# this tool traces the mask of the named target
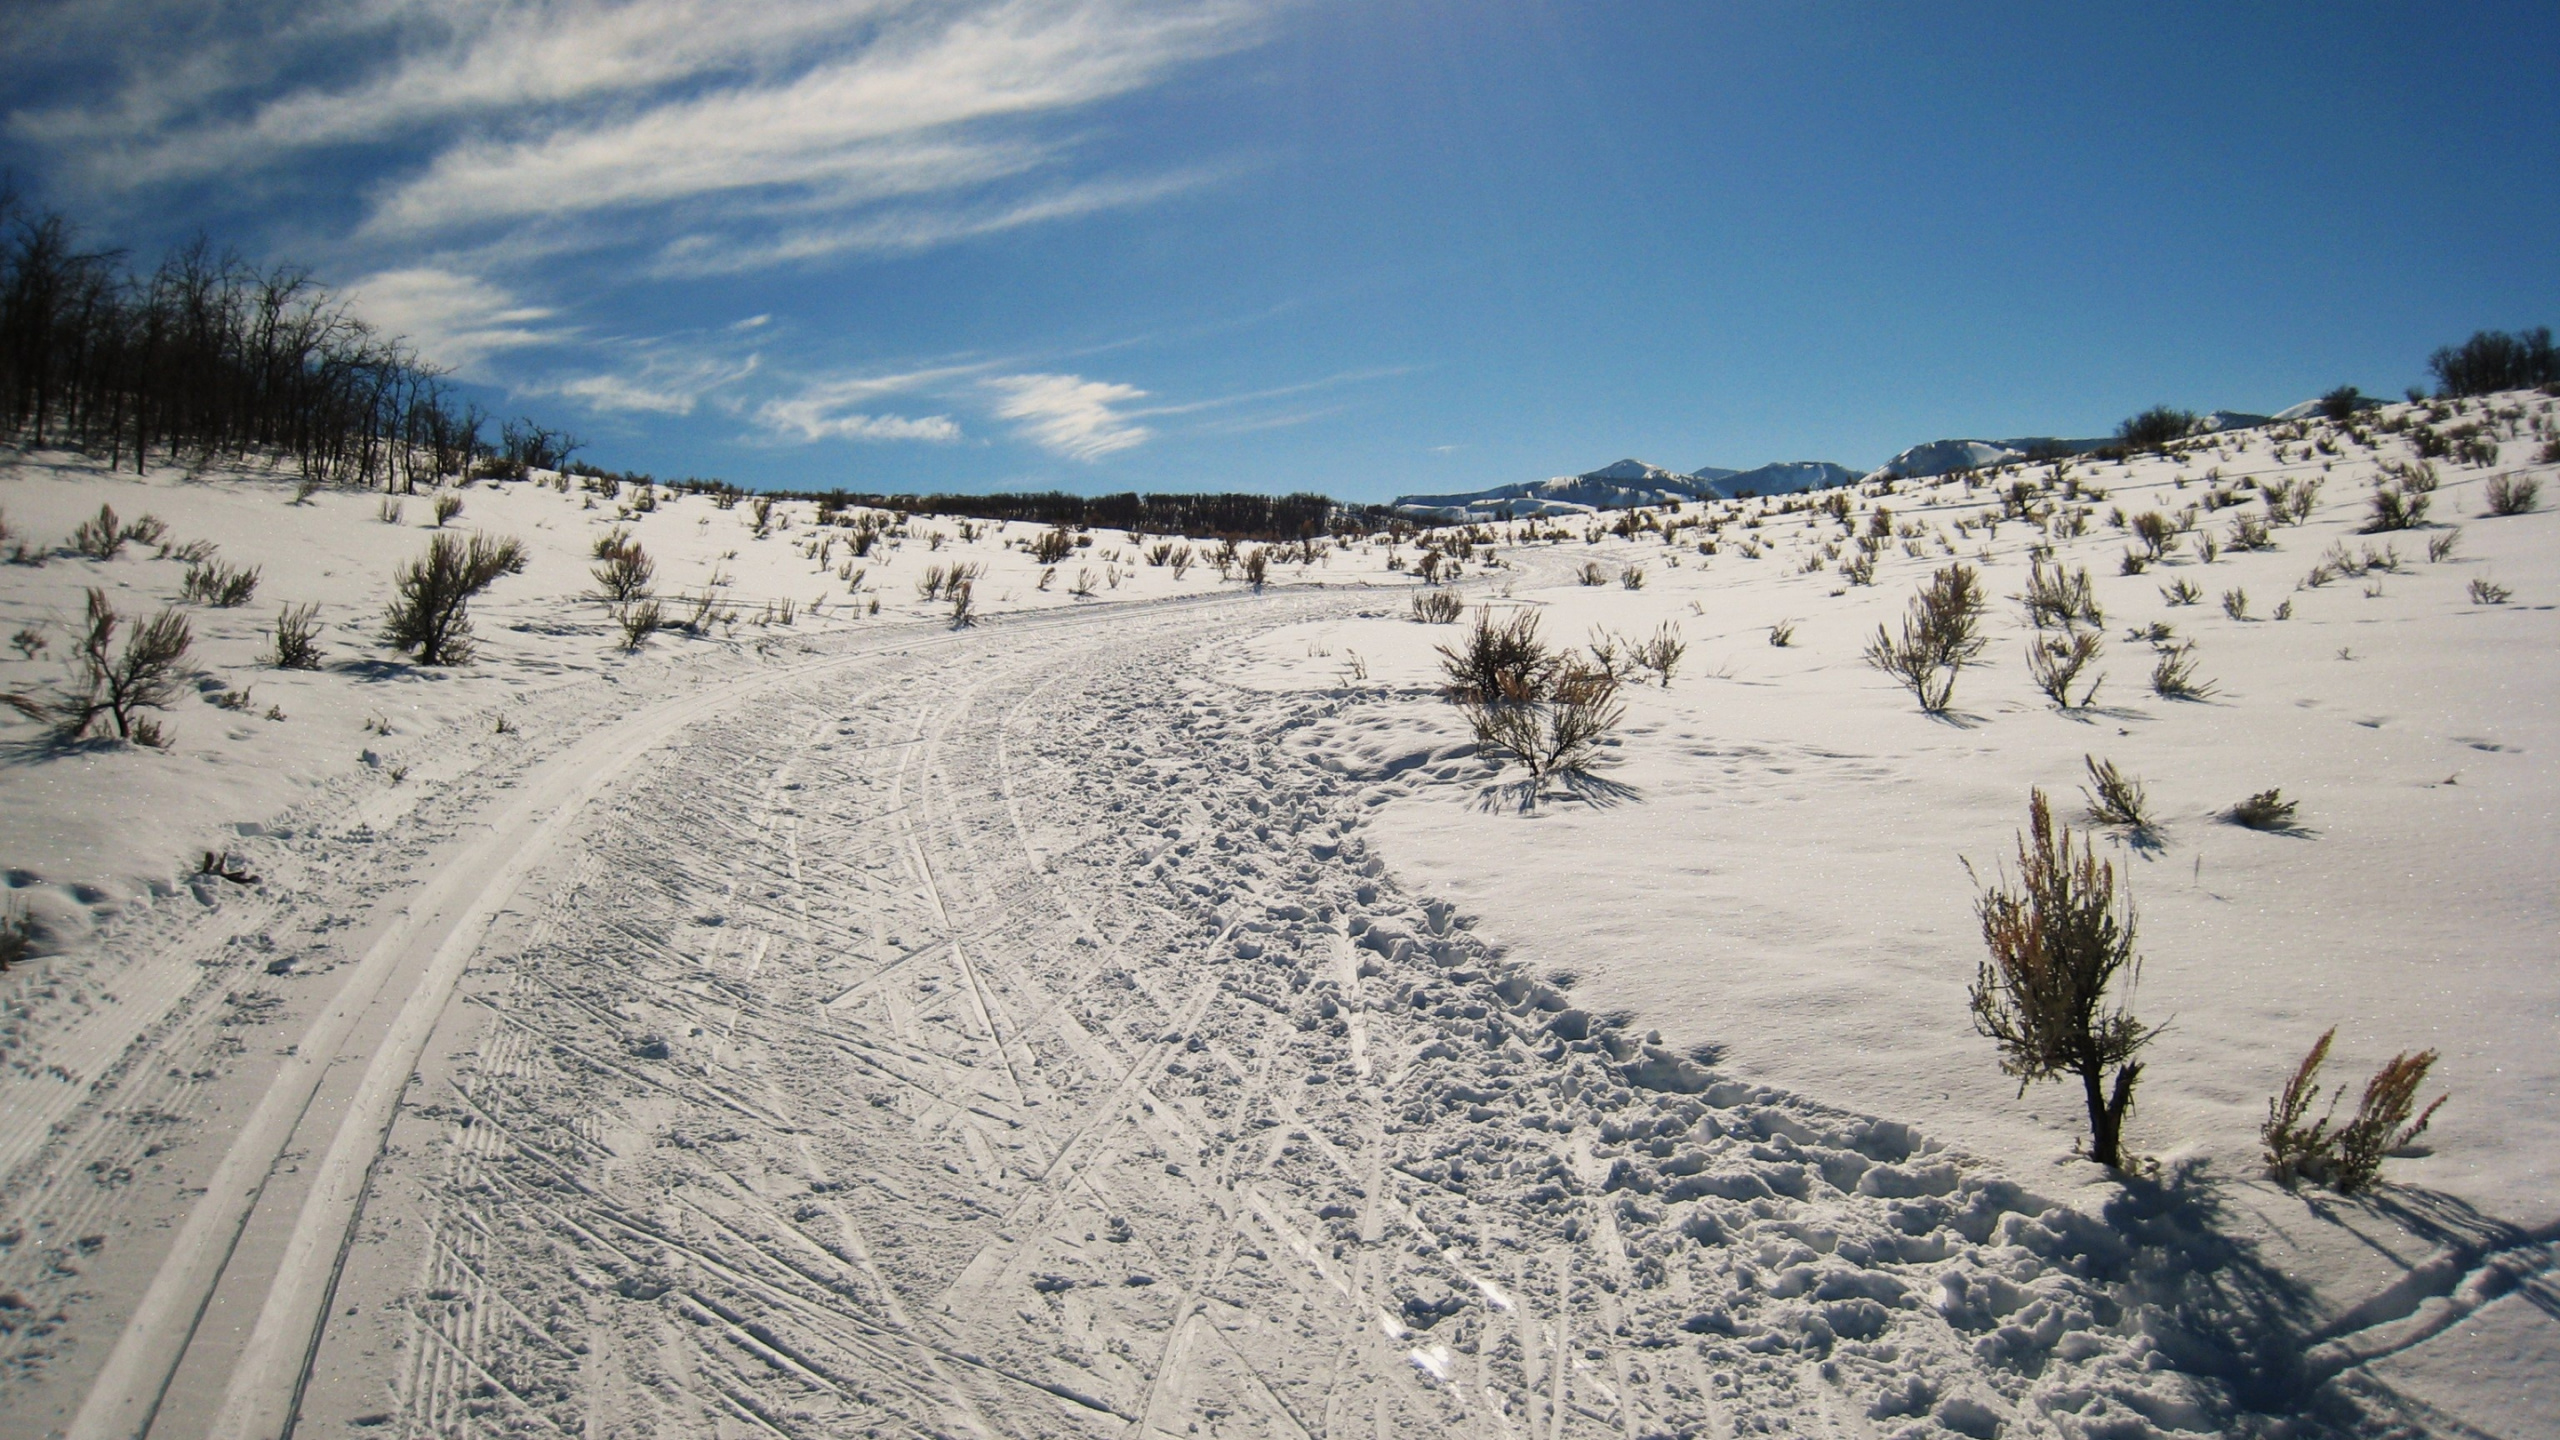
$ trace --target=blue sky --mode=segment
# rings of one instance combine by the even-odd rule
[[[2343,382],[2386,393],[2422,379],[2426,352],[2477,330],[2560,322],[2559,9],[2543,4],[2441,6],[1940,5],[1062,0],[327,0],[85,0],[17,7],[0,23],[1,157],[24,192],[143,255],[201,228],[258,260],[305,262],[498,408],[567,425],[599,464],[788,487],[1323,490],[1353,500],[1539,478],[1634,455],[1677,468],[1819,457],[1862,466],[1939,435],[2095,434],[2149,403],[2270,410]]]

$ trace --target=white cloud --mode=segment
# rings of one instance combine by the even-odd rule
[[[1017,421],[1017,433],[1056,453],[1087,461],[1141,444],[1154,433],[1114,408],[1144,397],[1148,392],[1125,384],[1088,380],[1076,375],[1028,374],[989,378],[985,384],[999,395],[994,411],[1000,418]]]
[[[631,244],[665,248],[674,266],[731,270],[853,249],[907,249],[1156,198],[1199,177],[1055,180],[1076,156],[1057,119],[1156,82],[1177,65],[1252,43],[1271,0],[363,0],[272,0],[204,15],[152,0],[96,0],[30,36],[50,52],[104,55],[123,83],[12,112],[7,125],[18,138],[52,150],[101,194],[214,177],[274,190],[342,155],[376,169],[358,239],[391,250],[474,232],[470,243],[554,252]]]
[[[577,400],[599,412],[637,412],[676,415],[690,415],[707,394],[746,378],[758,369],[760,359],[752,355],[737,361],[703,358],[686,359],[652,355],[631,371],[577,377],[539,388]]]
[[[1081,182],[1030,198],[977,205],[909,206],[859,219],[789,228],[743,240],[729,233],[692,233],[666,246],[655,269],[664,276],[691,276],[736,273],[820,259],[835,254],[909,252],[1050,221],[1145,203],[1201,184],[1212,178],[1204,171],[1141,179]]]
[[[913,416],[873,413],[872,402],[967,374],[971,367],[945,367],[901,374],[831,378],[810,383],[795,394],[766,401],[756,411],[756,420],[771,437],[811,443],[826,439],[948,442],[962,439],[961,427],[946,415]]]
[[[536,323],[552,318],[552,310],[526,303],[487,279],[430,266],[377,272],[346,287],[355,312],[389,334],[406,336],[424,358],[471,379],[490,356],[501,351],[555,343],[567,337],[563,329],[538,327]]]

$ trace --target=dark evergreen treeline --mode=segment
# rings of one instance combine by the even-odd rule
[[[1082,496],[1060,492],[973,494],[881,495],[836,491],[798,495],[842,509],[858,506],[902,512],[1199,537],[1273,542],[1294,541],[1340,532],[1361,533],[1386,526],[1391,514],[1386,507],[1345,505],[1323,495],[1303,493],[1275,496],[1239,493],[1119,494]]]
[[[380,334],[304,271],[287,265],[261,271],[202,239],[173,250],[148,274],[134,269],[121,251],[85,249],[63,215],[31,210],[0,193],[0,433],[27,445],[78,449],[139,470],[149,461],[278,456],[296,463],[305,478],[322,484],[412,488],[417,482],[460,471],[482,453],[482,412],[456,402],[436,371],[398,339]]]

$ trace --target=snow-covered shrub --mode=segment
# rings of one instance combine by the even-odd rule
[[[1685,652],[1685,641],[1676,625],[1667,621],[1661,624],[1654,635],[1633,645],[1631,655],[1636,664],[1656,674],[1661,685],[1667,688]]]
[[[2217,686],[2212,682],[2200,679],[2196,674],[2195,642],[2187,642],[2158,650],[2150,682],[2153,692],[2164,699],[2203,700],[2215,693]]]
[[[2422,463],[2415,466],[2386,466],[2386,476],[2377,480],[2370,501],[2370,515],[2361,532],[2374,533],[2411,529],[2424,524],[2439,479],[2433,466]]]
[[[2279,789],[2271,789],[2254,794],[2223,813],[2229,823],[2256,830],[2274,832],[2286,832],[2297,828],[2296,816],[2298,802],[2284,800]]]
[[[2344,1126],[2329,1128],[2347,1086],[2335,1087],[2321,1119],[2303,1124],[2319,1097],[2318,1073],[2335,1037],[2334,1025],[2306,1053],[2278,1096],[2271,1098],[2261,1136],[2271,1177],[2286,1185],[2303,1178],[2326,1182],[2345,1194],[2364,1189],[2377,1180],[2384,1158],[2415,1141],[2450,1096],[2440,1096],[2412,1121],[2417,1094],[2439,1053],[2433,1050],[2398,1053],[2367,1082],[2354,1117]]]
[[[1435,624],[1454,623],[1463,612],[1464,604],[1459,596],[1451,592],[1435,590],[1415,593],[1411,599],[1411,618],[1418,623]]]
[[[2092,702],[2105,676],[2094,675],[2076,701],[2071,698],[2081,676],[2097,659],[2103,648],[2103,638],[2097,631],[2067,626],[2055,631],[2038,630],[2027,645],[2027,666],[2031,681],[2059,707],[2065,710],[2083,709]]]
[[[1988,642],[1978,632],[1985,604],[1977,571],[1961,563],[1938,570],[1912,602],[1898,642],[1882,626],[1864,654],[1869,663],[1893,676],[1914,694],[1925,713],[1938,714],[1947,708],[1960,668],[1978,658]]]
[[[663,611],[660,602],[653,598],[640,598],[621,605],[616,614],[616,620],[621,632],[622,648],[627,652],[636,652],[650,635],[660,628],[663,622]]]
[[[168,742],[156,721],[142,711],[166,709],[173,698],[193,640],[185,616],[170,607],[134,628],[119,652],[115,640],[124,623],[102,589],[92,587],[87,594],[86,613],[70,658],[71,674],[50,700],[14,694],[0,699],[24,715],[50,723],[59,742],[80,740],[103,720],[111,722],[118,738],[158,749]]]
[[[654,563],[639,544],[625,536],[591,571],[604,600],[611,605],[626,606],[647,598],[653,591]]]
[[[435,526],[441,527],[462,513],[465,504],[459,495],[448,492],[436,495],[431,506]]]
[[[269,662],[274,668],[293,670],[316,670],[319,666],[317,604],[287,605],[281,608],[271,635]]]
[[[2095,790],[2083,789],[2090,803],[2090,817],[2097,822],[2147,832],[2154,827],[2148,808],[2147,790],[2138,779],[2123,774],[2113,762],[2099,762],[2084,753],[2084,763]]]
[[[104,561],[114,559],[129,541],[155,545],[166,533],[164,523],[147,514],[131,522],[123,522],[111,505],[102,504],[98,515],[75,526],[70,543],[75,552],[93,560]]]
[[[1512,691],[1491,702],[1466,704],[1465,709],[1478,746],[1498,759],[1518,761],[1534,779],[1586,767],[1598,745],[1623,717],[1623,706],[1617,701],[1618,680],[1609,671],[1568,657],[1547,672],[1546,683],[1534,692]]]
[[[1470,706],[1492,703],[1509,694],[1535,694],[1544,687],[1558,662],[1540,637],[1538,615],[1528,610],[1517,611],[1508,622],[1496,625],[1489,611],[1479,611],[1476,625],[1459,648],[1436,647],[1447,682],[1442,694],[1453,703]]]
[[[209,558],[190,566],[183,576],[181,587],[181,600],[217,608],[234,608],[247,604],[253,597],[261,576],[259,568],[230,566]]]
[[[2502,475],[2490,478],[2485,488],[2488,517],[2506,517],[2530,513],[2538,507],[2539,481],[2529,477]],[[2545,461],[2551,461],[2555,456],[2545,455]]]
[[[2118,906],[2113,868],[2087,847],[2075,847],[2070,830],[2055,825],[2043,791],[2031,791],[2029,831],[2018,838],[2018,889],[2007,889],[2006,875],[1979,898],[1977,908],[1988,953],[1968,993],[1975,1029],[1998,1046],[2002,1071],[2021,1080],[2020,1095],[2031,1082],[2069,1077],[2081,1082],[2091,1130],[2090,1158],[2117,1170],[2123,1168],[2122,1131],[2142,1065],[2135,1057],[2156,1033],[2136,1019],[2123,1003],[2139,976],[2135,916],[2129,897]]]
[[[21,902],[12,895],[0,909],[0,972],[25,959],[32,949],[34,937],[34,924]]]
[[[414,654],[421,665],[463,664],[472,654],[467,602],[504,576],[521,572],[528,561],[522,543],[511,538],[495,539],[476,531],[466,542],[449,533],[435,535],[424,555],[395,569],[394,598],[386,613],[385,640],[397,650]]]
[[[2103,612],[2095,600],[2093,582],[2085,566],[2070,575],[2038,558],[2032,563],[2026,590],[2019,598],[2029,623],[2036,628],[2065,628],[2077,622],[2095,626],[2103,624]]]

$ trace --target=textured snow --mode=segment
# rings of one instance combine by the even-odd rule
[[[286,720],[188,702],[173,752],[45,751],[18,725],[0,779],[10,884],[55,927],[44,954],[0,977],[0,1394],[25,1433],[120,1434],[166,1385],[157,1434],[779,1434],[2467,1436],[2545,1434],[2560,1363],[2560,1069],[2551,816],[2560,801],[2560,515],[2480,516],[2491,475],[2538,476],[2552,402],[2515,394],[2432,419],[2492,425],[2500,461],[2442,472],[2431,530],[2362,536],[2369,483],[2411,447],[2313,426],[2227,432],[2177,453],[1846,493],[1846,523],[1799,497],[1687,504],[1679,534],[1532,544],[1499,527],[1459,581],[1470,605],[1531,611],[1565,645],[1677,628],[1689,652],[1669,684],[1630,683],[1627,719],[1593,771],[1532,788],[1482,754],[1434,685],[1453,628],[1408,619],[1412,549],[1355,541],[1253,593],[1197,567],[1180,580],[1105,533],[1048,588],[1012,532],[919,519],[852,596],[799,508],[766,539],[696,498],[628,518],[674,592],[726,573],[750,618],[621,656],[583,574],[613,507],[529,486],[472,487],[459,524],[525,535],[536,561],[486,599],[479,661],[435,676],[389,661],[366,633],[420,520],[258,476],[112,478],[60,456],[0,473],[10,526],[42,541],[107,499],[268,570],[253,611],[195,611],[210,679],[279,697]],[[2041,785],[2077,826],[2083,754],[2114,759],[2150,785],[2159,834],[2098,839],[2140,907],[2143,1017],[2168,1022],[2141,1087],[2130,1180],[2076,1159],[2077,1100],[2003,1078],[1963,1011],[1980,940],[1971,907]],[[2284,1191],[2259,1177],[2254,1128],[2295,1055],[2335,1023],[2341,1081],[2425,1045],[2453,1102],[2371,1196]],[[1961,558],[1986,572],[1993,648],[1935,719],[1858,656],[1933,569]],[[2111,677],[2093,709],[2062,714],[2026,684],[2014,595],[2038,549],[2095,576]],[[174,593],[177,566],[147,554],[0,568],[11,629],[69,615],[92,583],[141,609]],[[253,662],[269,596],[324,603],[332,667],[284,677]],[[2316,480],[2321,504],[2259,553],[2196,544],[2263,510],[2257,484]],[[2168,561],[2125,576],[2110,512],[2197,507]],[[2167,702],[2143,688],[2154,621],[2196,641],[2211,699]],[[958,630],[913,582],[954,559],[983,564],[987,622]],[[2217,812],[2268,785],[2303,803],[2298,834],[2242,831]],[[233,849],[254,882],[185,875],[205,845]],[[55,660],[9,655],[7,688],[43,685]],[[2339,547],[2385,568],[2307,584]],[[1881,525],[1872,585],[1838,568]],[[2000,518],[2026,481],[2050,520]]]

